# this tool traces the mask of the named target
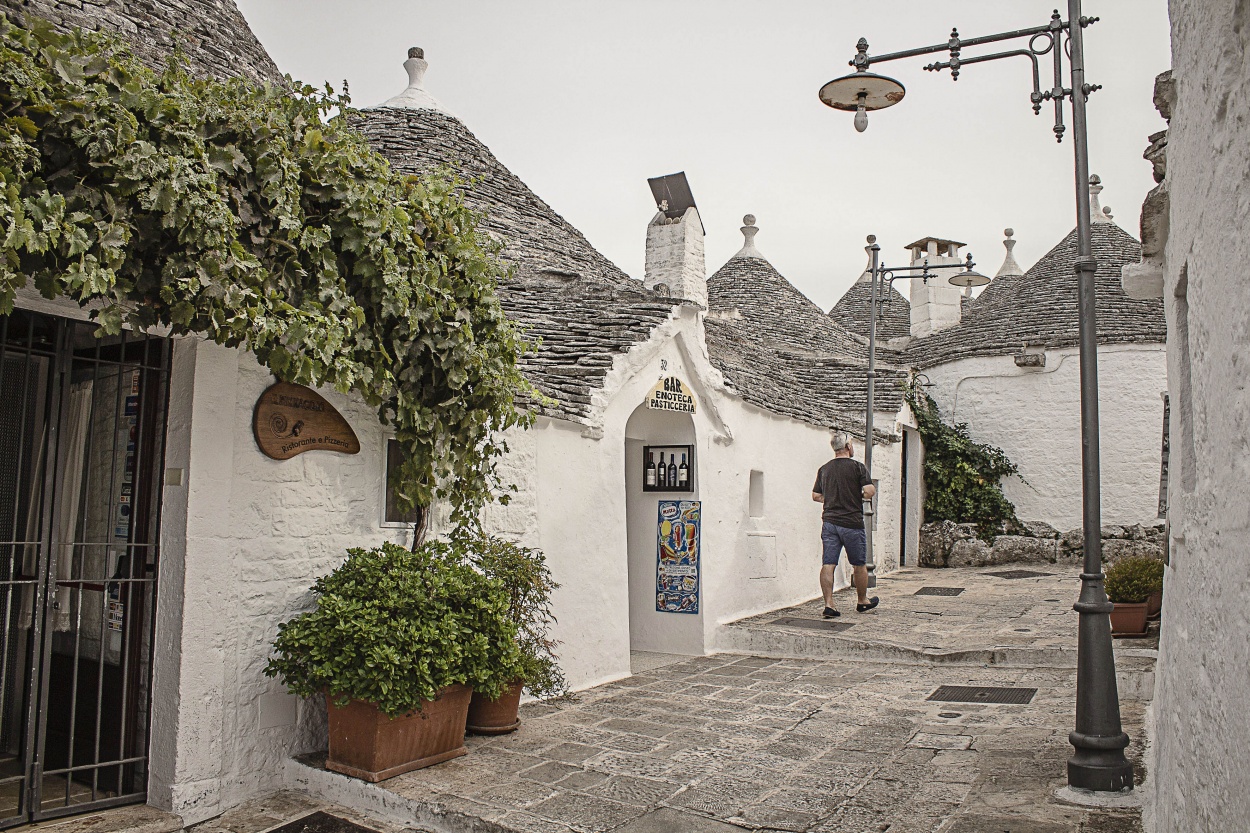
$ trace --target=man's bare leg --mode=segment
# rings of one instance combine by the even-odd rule
[[[829,608],[834,608],[833,599],[834,575],[835,565],[822,565],[819,578],[820,584],[825,606]]]
[[[858,604],[866,604],[868,600],[867,596],[868,580],[868,573],[866,565],[861,566],[854,566],[853,571],[852,586],[856,589],[858,598]]]

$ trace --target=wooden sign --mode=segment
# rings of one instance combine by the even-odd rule
[[[649,409],[692,414],[696,412],[696,403],[692,393],[677,376],[667,376],[661,378],[654,389],[647,395],[646,404]]]
[[[261,451],[272,459],[285,460],[305,452],[318,450],[355,454],[361,450],[359,440],[345,418],[323,397],[308,387],[280,381],[266,389],[259,398],[255,407],[253,427],[256,441]]]

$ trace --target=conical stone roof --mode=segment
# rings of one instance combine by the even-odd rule
[[[186,0],[182,2],[155,0],[0,0],[0,9],[12,19],[19,20],[29,15],[46,19],[62,30],[75,29],[112,31],[131,43],[136,56],[150,66],[159,69],[173,51],[175,40],[189,57],[191,71],[204,77],[223,79],[241,76],[257,82],[281,82],[282,75],[232,0]]]
[[[729,383],[746,401],[776,413],[786,414],[812,424],[862,430],[866,400],[867,341],[839,325],[781,275],[755,247],[753,222],[743,228],[748,244],[708,279],[709,311],[704,327],[710,358]],[[902,406],[902,382],[906,374],[897,365],[899,354],[878,348],[879,375],[875,408],[880,411],[898,411]]]
[[[411,86],[385,106],[361,110],[355,126],[398,171],[415,175],[449,167],[467,184],[463,188],[465,203],[485,217],[478,227],[503,243],[503,258],[515,267],[514,276],[500,286],[499,293],[506,315],[528,329],[528,337],[542,341],[538,350],[523,357],[520,368],[541,392],[558,401],[554,407],[526,402],[533,411],[559,418],[588,423],[593,392],[601,386],[616,357],[649,337],[653,329],[669,319],[680,301],[655,294],[599,253],[581,234],[507,169],[462,122]]]
[[[966,308],[959,324],[925,337],[912,340],[905,353],[916,367],[923,368],[973,356],[1004,355],[1018,352],[1024,344],[1053,348],[1076,346],[1079,336],[1077,279],[1074,268],[1077,257],[1077,233],[1075,229],[1023,275],[1000,275]],[[1091,224],[1094,257],[1097,261],[1096,282],[1096,310],[1099,344],[1166,343],[1166,326],[1161,299],[1133,300],[1125,296],[1119,279],[1122,265],[1140,262],[1140,243],[1112,221],[1106,220]]]

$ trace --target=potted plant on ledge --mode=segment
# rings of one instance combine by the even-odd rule
[[[474,689],[495,698],[522,672],[515,626],[508,616],[508,601],[501,585],[470,566],[455,546],[440,542],[427,542],[414,551],[389,543],[372,550],[352,549],[343,565],[315,583],[316,607],[281,625],[265,674],[280,677],[291,692],[302,697],[326,696],[329,720],[328,769],[374,782],[465,754],[464,733],[468,705]]]
[[[1162,563],[1147,556],[1123,557],[1107,568],[1105,582],[1106,594],[1114,606],[1110,616],[1113,636],[1141,636],[1147,633],[1148,599],[1162,586]]]
[[[484,690],[474,692],[467,720],[467,730],[477,734],[500,734],[514,731],[519,725],[519,702],[523,690],[542,700],[567,694],[567,685],[554,652],[555,643],[548,634],[554,620],[550,607],[550,595],[559,585],[554,582],[542,552],[494,536],[480,536],[469,541],[466,547],[470,561],[486,575],[501,584],[508,598],[507,616],[517,629],[517,642],[521,657],[521,671],[500,696],[496,697]]]

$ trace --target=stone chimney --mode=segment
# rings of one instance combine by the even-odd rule
[[[1008,228],[1004,230],[1005,237],[1003,244],[1006,250],[1006,254],[1002,265],[996,274],[994,278],[1003,277],[1022,276],[1024,273],[1015,258],[1013,250],[1017,242],[1013,237],[1014,233],[1013,229]]]
[[[403,65],[409,76],[409,86],[398,95],[386,101],[380,106],[416,110],[427,109],[451,114],[438,100],[425,90],[423,80],[429,65],[425,59],[423,50],[418,47],[413,47],[408,50],[408,58]]]
[[[921,337],[957,324],[960,319],[963,290],[948,283],[950,270],[942,270],[926,281],[911,280],[911,336]],[[911,253],[911,266],[920,266],[927,261],[929,265],[961,263],[959,249],[966,244],[927,236],[906,247]]]
[[[708,303],[704,246],[704,229],[683,171],[676,174],[648,180],[657,206],[657,213],[647,227],[644,285],[648,288],[669,296],[688,300],[706,308]]]

